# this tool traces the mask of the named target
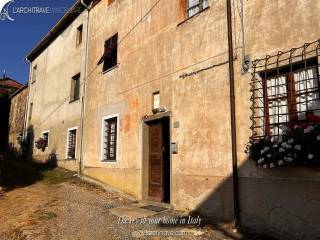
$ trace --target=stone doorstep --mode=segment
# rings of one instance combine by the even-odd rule
[[[144,200],[140,201],[138,202],[140,202],[142,206],[146,206],[150,205],[160,207],[167,208],[169,210],[173,210],[173,206],[167,203],[157,202],[150,201]]]
[[[109,210],[111,214],[115,215],[121,218],[126,218],[134,220],[137,219],[141,218],[145,218],[156,215],[161,213],[165,213],[167,211],[172,209],[172,206],[168,204],[148,201],[141,201],[143,202],[139,202],[115,208],[113,208]],[[158,212],[143,208],[144,207],[151,206],[149,205],[163,208],[167,208],[165,210]]]
[[[111,214],[116,216],[120,218],[134,220],[142,218],[146,218],[158,214],[158,212],[150,211],[152,210],[143,209],[140,207],[147,206],[146,204],[138,203],[136,204],[132,204],[119,207],[115,208],[109,210]]]

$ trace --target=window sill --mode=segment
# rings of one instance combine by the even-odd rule
[[[64,159],[64,161],[74,161],[78,159],[75,158],[68,158]]]
[[[200,11],[194,15],[190,17],[187,18],[178,24],[177,27],[178,27],[191,19],[197,16],[206,11],[211,7],[209,6],[204,9]]]
[[[102,160],[101,162],[105,164],[112,164],[117,163],[117,160]]]
[[[103,75],[115,69],[116,68],[118,68],[120,64],[118,62],[118,64],[111,68],[107,70],[102,72]]]
[[[77,99],[71,100],[70,99],[69,104],[76,102],[80,100],[80,98]]]

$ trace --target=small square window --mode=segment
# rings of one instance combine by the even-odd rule
[[[102,136],[102,161],[116,161],[117,159],[117,145],[118,135],[117,137],[118,131],[118,118],[117,116],[115,117],[107,118],[103,119],[103,123],[102,130],[103,131]]]
[[[160,93],[159,91],[154,93],[153,94],[153,110],[156,109],[160,108],[160,99],[161,101],[160,97]]]

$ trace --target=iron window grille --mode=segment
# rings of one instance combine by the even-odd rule
[[[202,11],[207,8],[208,8],[209,4],[208,5],[209,0],[186,0],[187,2],[187,16],[190,17],[191,17]]]
[[[116,161],[117,157],[117,141],[118,121],[118,117],[113,117],[108,119],[104,119],[103,124],[103,161]]]
[[[320,40],[314,42],[305,44],[301,47],[292,49],[285,52],[280,52],[273,56],[268,55],[264,58],[253,61],[253,77],[251,83],[251,90],[252,94],[251,99],[252,104],[251,107],[252,112],[251,121],[252,138],[260,138],[266,136],[278,136],[282,134],[285,129],[296,124],[304,123],[310,121],[320,121],[320,99],[319,70],[319,52]]]
[[[76,157],[76,143],[77,133],[77,129],[70,129],[72,130],[68,130],[68,141],[67,154],[67,158],[70,159],[75,159]]]

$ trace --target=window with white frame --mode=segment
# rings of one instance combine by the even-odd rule
[[[116,161],[117,159],[117,150],[118,130],[118,117],[119,116],[115,115],[103,119],[102,124],[102,161]]]
[[[73,129],[68,129],[67,142],[67,159],[75,159],[76,157],[76,153],[77,135],[77,128],[71,128]]]
[[[209,0],[186,0],[187,2],[187,16],[190,17],[194,16],[195,15],[205,9],[208,8],[209,4]]]

